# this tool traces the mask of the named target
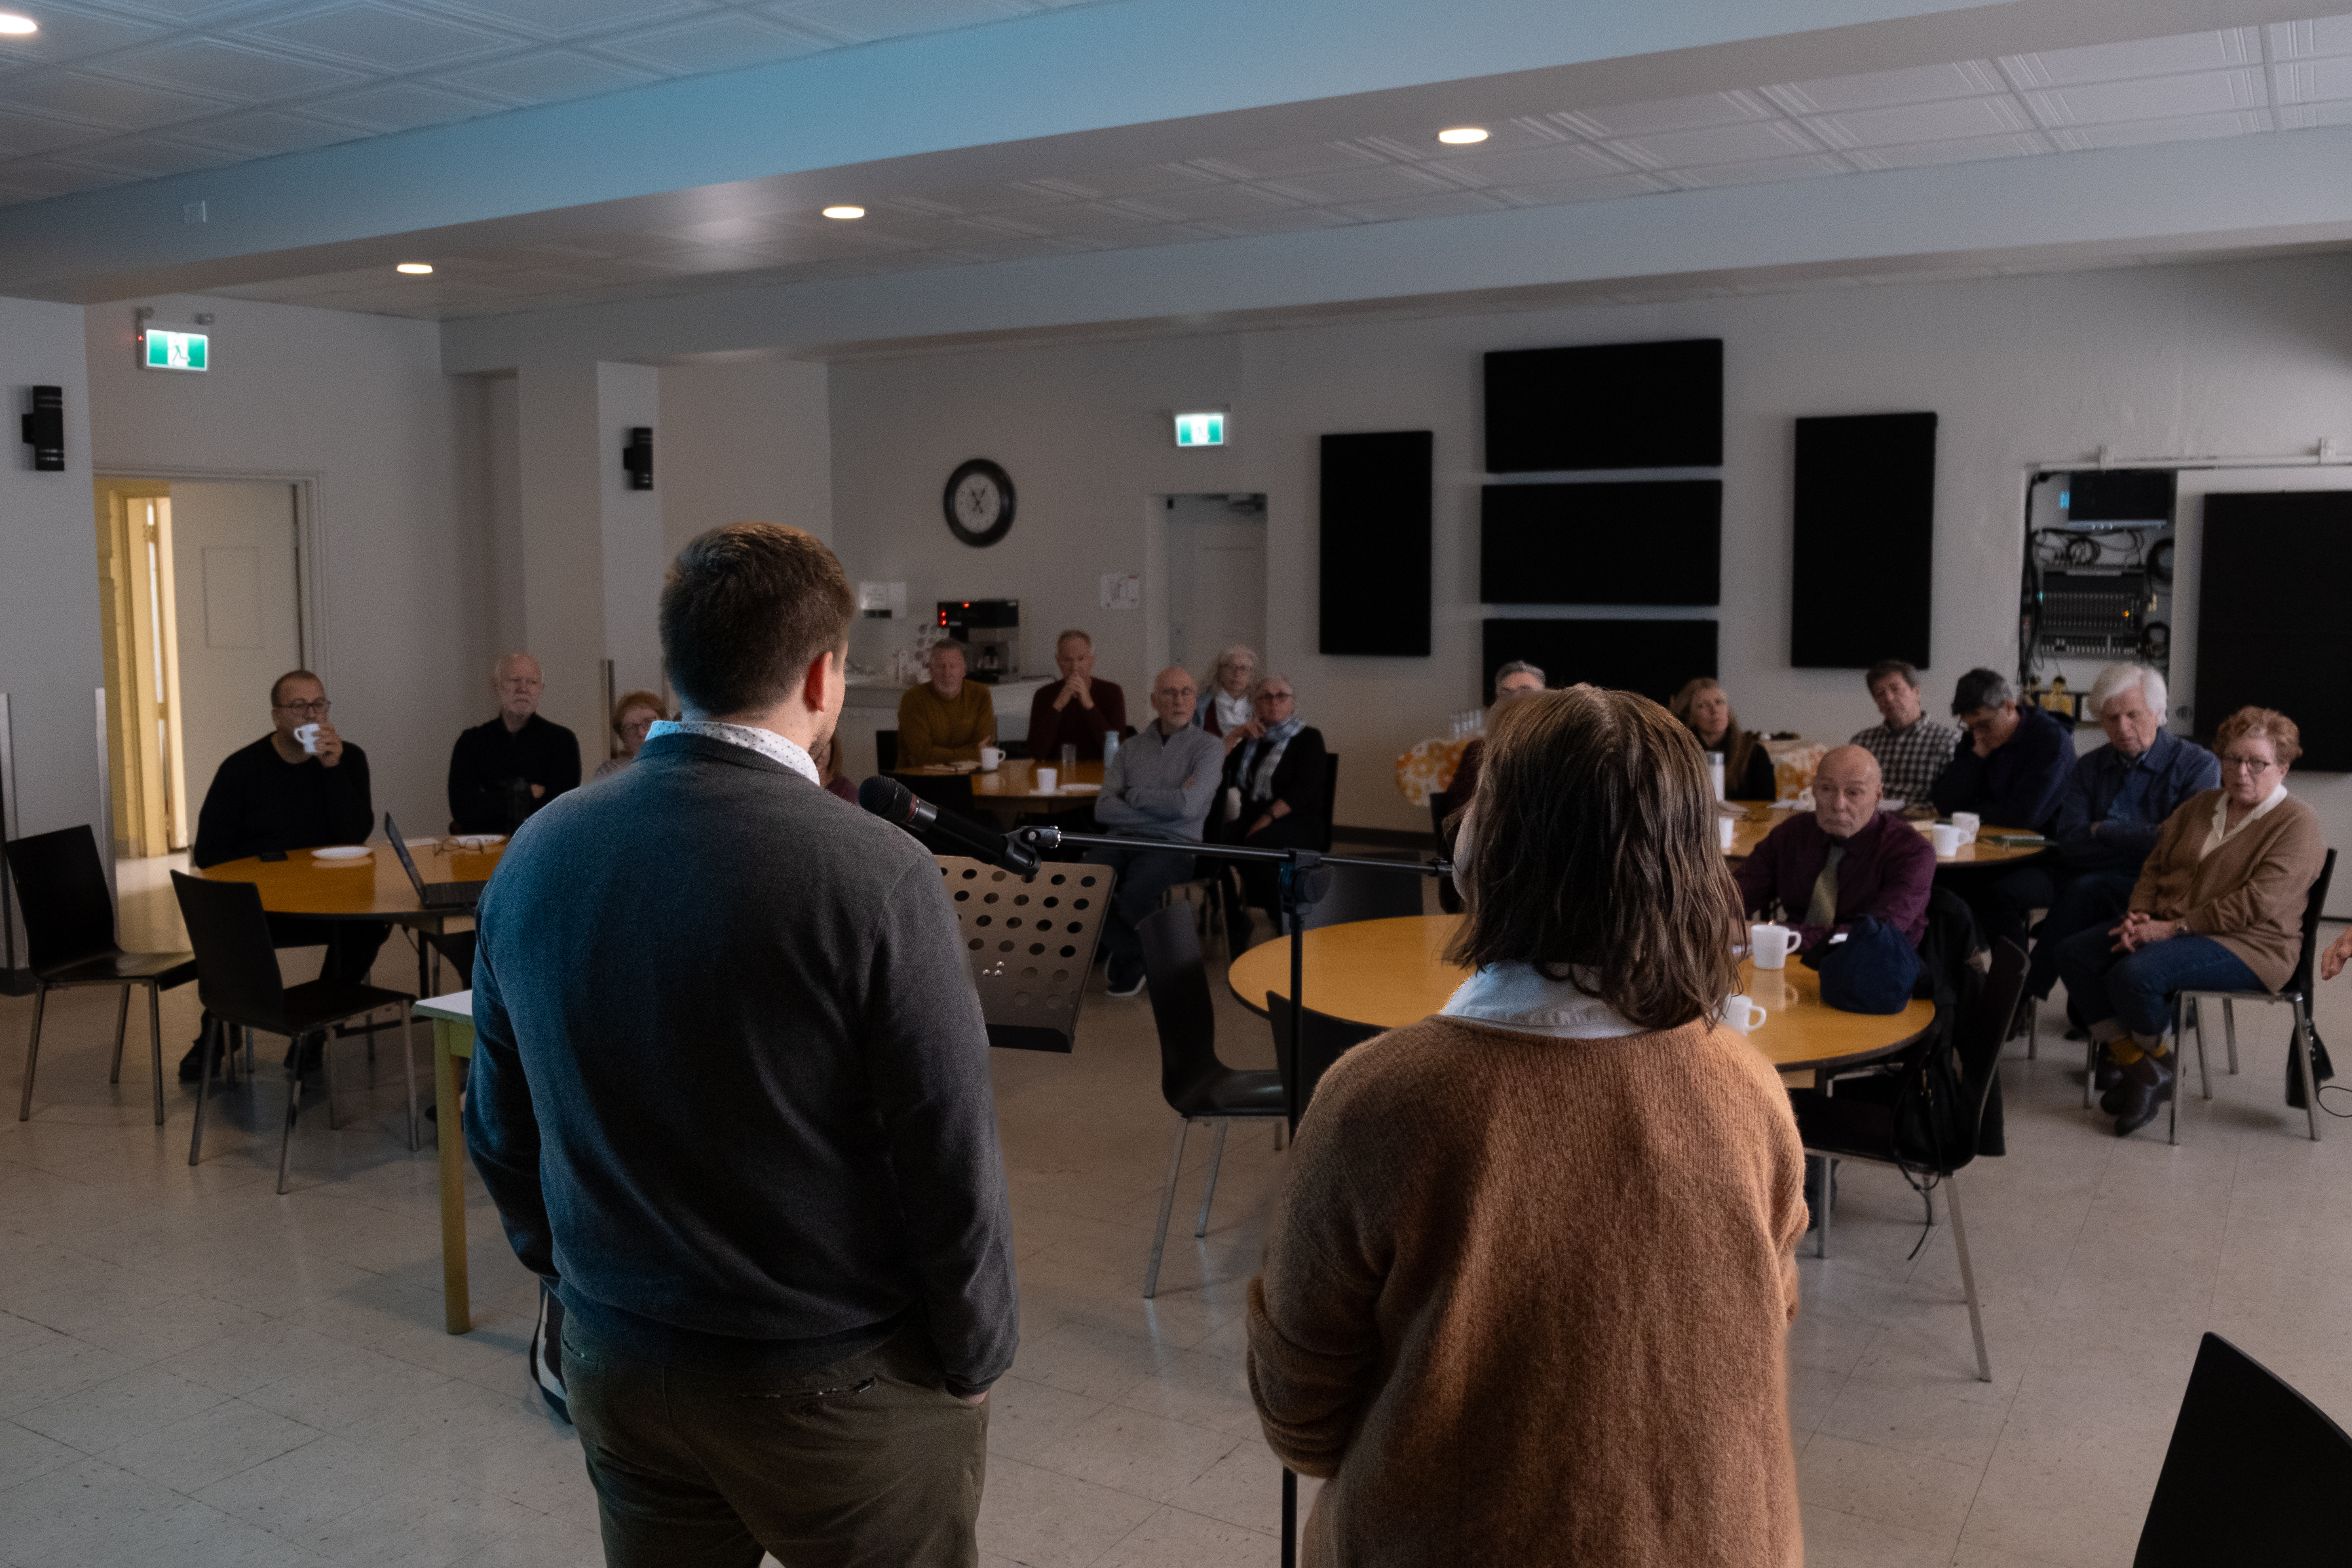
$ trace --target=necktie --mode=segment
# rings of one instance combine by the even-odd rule
[[[1806,924],[1827,927],[1834,925],[1837,903],[1837,872],[1847,847],[1843,842],[1833,842],[1830,847],[1824,865],[1812,888],[1806,915]]]

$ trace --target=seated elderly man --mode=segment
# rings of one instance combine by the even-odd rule
[[[896,767],[915,768],[961,761],[979,762],[981,748],[995,742],[995,717],[989,688],[966,679],[967,659],[963,644],[946,639],[932,646],[927,656],[929,681],[906,689],[899,701]]]
[[[531,655],[510,652],[494,665],[492,686],[499,715],[461,733],[453,747],[446,787],[454,832],[468,834],[509,833],[550,801],[580,785],[582,774],[578,740],[569,728],[551,721],[537,711],[545,685],[541,665]]]
[[[2011,684],[1995,670],[1974,668],[1958,681],[1951,710],[1966,730],[1969,743],[1959,747],[1933,786],[1930,798],[1940,814],[1974,813],[1987,825],[2047,834],[2054,827],[2058,801],[2074,760],[2071,734],[2061,721],[2039,707],[2021,703]]]
[[[2118,663],[2100,671],[2087,700],[2110,742],[2076,760],[2060,797],[2055,834],[2059,859],[2054,867],[2029,866],[2000,878],[1978,904],[1987,938],[2003,937],[2024,947],[2029,910],[2047,910],[2033,949],[2026,990],[2034,998],[2047,998],[2055,982],[2057,953],[2064,940],[2094,926],[2105,929],[2122,917],[2142,867],[2166,820],[2190,797],[2220,786],[2220,767],[2211,752],[2163,728],[2168,693],[2162,675],[2143,666]]]
[[[1516,660],[1500,665],[1494,679],[1494,699],[1487,711],[1490,728],[1495,714],[1515,697],[1546,689],[1545,671],[1528,662]],[[1442,798],[1445,815],[1449,816],[1474,798],[1485,745],[1484,738],[1471,740],[1465,748],[1449,785]]]
[[[1865,687],[1882,716],[1882,722],[1852,735],[1850,742],[1870,751],[1878,762],[1887,795],[1908,805],[1923,805],[1958,745],[1959,732],[1953,727],[1924,716],[1916,668],[1901,659],[1884,659],[1869,667]]]
[[[1813,778],[1814,812],[1795,814],[1771,831],[1733,874],[1748,913],[1780,919],[1803,934],[1803,945],[1810,950],[1866,913],[1879,916],[1916,944],[1925,933],[1936,863],[1934,850],[1920,834],[1895,813],[1878,810],[1883,793],[1879,765],[1870,751],[1851,743],[1828,752]]]
[[[2282,713],[2247,707],[2224,721],[2215,735],[2222,784],[2189,800],[2165,821],[2130,895],[2127,913],[2112,928],[2080,931],[2059,946],[2056,966],[2073,1009],[2106,1049],[2117,1076],[2101,1101],[2122,1137],[2147,1124],[2175,1091],[2171,1056],[2172,995],[2180,990],[2275,991],[2290,978],[2299,958],[2305,903],[2326,855],[2324,831],[2312,806],[2288,795],[2284,776],[2300,752],[2298,727]]]
[[[1220,782],[1223,747],[1219,738],[1191,723],[1199,694],[1191,675],[1180,667],[1160,671],[1150,698],[1158,718],[1110,759],[1095,806],[1096,820],[1112,837],[1198,842]],[[1083,858],[1088,862],[1108,866],[1117,872],[1117,885],[1101,942],[1108,955],[1107,981],[1110,995],[1132,996],[1146,984],[1138,925],[1159,906],[1165,889],[1193,876],[1193,856],[1160,850],[1093,847]]]

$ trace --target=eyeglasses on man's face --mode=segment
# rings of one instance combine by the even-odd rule
[[[314,718],[324,717],[331,710],[331,702],[323,698],[317,700],[277,703],[273,706],[279,710],[290,711]]]

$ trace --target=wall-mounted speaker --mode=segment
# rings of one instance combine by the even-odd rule
[[[1795,425],[1790,660],[1793,667],[1862,670],[1881,659],[1900,658],[1924,668],[1929,664],[1934,549],[1934,501],[1937,414],[1909,413],[1797,419]]]
[[[22,439],[33,447],[34,470],[63,472],[66,468],[62,387],[40,384],[31,388],[32,409],[22,416]]]
[[[1321,437],[1319,653],[1427,658],[1432,648],[1431,592],[1433,435],[1426,430],[1333,435]]]
[[[654,487],[653,466],[653,431],[651,427],[631,427],[622,455],[622,466],[629,477],[629,489],[650,491]]]
[[[1491,703],[1493,673],[1503,663],[1520,659],[1544,669],[1548,686],[1557,689],[1580,683],[1638,692],[1664,704],[1691,678],[1717,675],[1717,623],[1711,619],[1613,619],[1492,618],[1483,622],[1482,656],[1486,700]]]

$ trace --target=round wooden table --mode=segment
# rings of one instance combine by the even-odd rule
[[[1985,835],[2023,835],[2027,830],[1989,826],[1980,829],[1979,837],[1963,846],[1954,857],[1937,858],[1937,872],[1961,868],[1994,866],[2032,858],[2046,852],[2047,844],[2013,846],[1987,842]],[[1766,836],[1795,814],[1792,810],[1777,810],[1768,804],[1732,802],[1733,805],[1744,807],[1746,816],[1736,821],[1732,846],[1726,853],[1727,858],[1738,860],[1752,855]],[[1912,823],[1924,838],[1929,824]]]
[[[1034,774],[1038,763],[1030,759],[1006,759],[992,772],[969,771],[975,805],[1025,809],[1072,808],[1095,797],[1104,778],[1104,763],[1079,761],[1067,777],[1058,778],[1056,791],[1050,795],[1038,792]],[[893,769],[900,777],[950,777],[961,770],[945,766]],[[1085,786],[1074,793],[1061,788],[1071,784]]]
[[[442,930],[449,919],[471,917],[471,908],[426,910],[389,843],[370,843],[368,858],[350,861],[320,860],[311,850],[291,850],[281,862],[246,857],[190,873],[207,879],[254,883],[259,888],[263,910],[270,913],[328,920],[381,920]],[[411,848],[420,876],[428,882],[487,881],[498,867],[505,843],[477,849],[453,847],[446,841]],[[418,996],[432,994],[426,943],[418,942]]]
[[[1304,988],[1308,1008],[1352,1022],[1386,1028],[1403,1026],[1438,1012],[1468,973],[1440,956],[1460,917],[1441,915],[1369,921],[1309,930],[1304,937]],[[1863,1015],[1831,1009],[1820,1000],[1818,974],[1792,959],[1782,971],[1757,971],[1748,960],[1740,964],[1742,990],[1769,1014],[1748,1038],[1782,1073],[1834,1070],[1887,1057],[1915,1043],[1934,1022],[1934,1003],[1915,999],[1898,1015]],[[1240,1001],[1263,1016],[1268,993],[1288,995],[1289,953],[1286,937],[1252,947],[1231,964],[1227,982]]]

